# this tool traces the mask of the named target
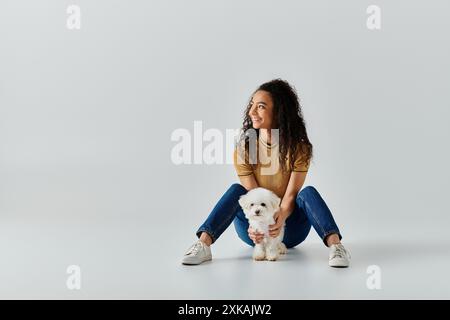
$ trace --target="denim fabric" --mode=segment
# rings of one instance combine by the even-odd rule
[[[287,248],[292,248],[304,241],[308,235],[312,226],[326,245],[325,239],[329,234],[336,233],[342,240],[342,236],[336,224],[331,212],[317,190],[311,186],[307,186],[298,193],[295,202],[295,206],[293,211],[286,220],[285,234],[283,241]],[[254,246],[253,242],[249,237],[247,232],[249,224],[238,202],[240,196],[246,194],[247,190],[241,185],[237,183],[231,185],[220,199],[204,222],[198,229],[196,233],[199,238],[202,232],[206,232],[211,236],[213,244],[233,221],[238,237],[249,245]]]

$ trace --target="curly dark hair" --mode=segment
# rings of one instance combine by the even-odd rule
[[[299,151],[302,156],[302,163],[308,163],[312,159],[313,153],[313,147],[308,137],[299,99],[295,89],[287,81],[280,79],[274,79],[259,86],[254,92],[250,98],[245,110],[242,131],[239,141],[243,141],[246,146],[250,138],[245,134],[249,128],[255,130],[259,139],[259,129],[253,129],[252,121],[249,115],[250,106],[250,102],[254,93],[261,90],[270,93],[273,103],[273,123],[279,128],[279,160],[282,170],[292,170]],[[289,168],[286,168],[286,160],[288,160]]]

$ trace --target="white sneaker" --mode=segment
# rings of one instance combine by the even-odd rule
[[[348,252],[342,244],[334,244],[330,246],[329,259],[329,266],[334,267],[342,268],[350,266],[349,265],[349,261],[351,257],[349,252]]]
[[[202,263],[206,261],[212,260],[212,256],[210,247],[208,246],[200,240],[197,240],[188,250],[185,254],[182,260],[182,264],[189,265],[197,265]]]

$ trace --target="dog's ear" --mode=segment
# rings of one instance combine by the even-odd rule
[[[250,204],[249,204],[247,195],[244,195],[240,196],[240,197],[238,201],[239,205],[241,206],[243,210],[248,210],[250,206]]]
[[[274,193],[272,191],[270,199],[270,205],[272,206],[273,210],[274,211],[278,210],[280,203],[281,199]]]

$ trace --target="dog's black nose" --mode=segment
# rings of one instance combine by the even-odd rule
[[[255,210],[255,214],[258,215],[259,215],[260,211],[261,210]]]

